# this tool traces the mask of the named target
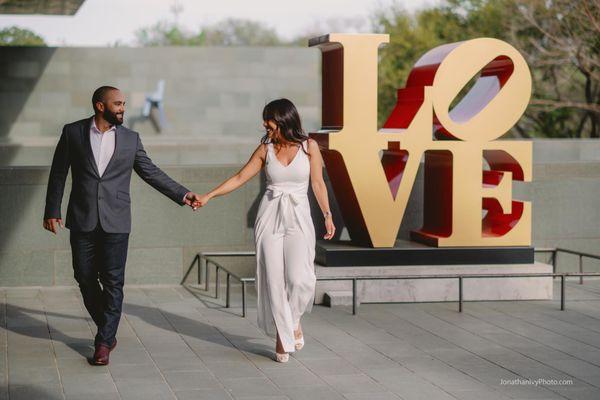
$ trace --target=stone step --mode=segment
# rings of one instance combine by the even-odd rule
[[[325,305],[329,307],[338,306],[352,306],[352,291],[327,291],[324,295],[323,301]]]
[[[478,265],[440,265],[349,267],[326,267],[316,264],[315,270],[317,277],[324,278],[344,277],[349,278],[356,276],[381,278],[388,276],[442,275],[453,274],[469,275],[473,274],[552,273],[552,266],[539,262],[528,264]],[[449,279],[376,279],[372,280],[362,279],[357,282],[357,295],[360,303],[458,301],[458,278]],[[463,300],[468,301],[497,300],[547,300],[553,298],[552,277],[512,277],[510,278],[489,278],[465,279],[463,283]],[[348,292],[351,299],[352,284],[351,280],[342,280],[330,281],[317,281],[315,297],[315,304],[324,304],[324,293]],[[351,305],[350,299],[347,304]]]
[[[241,164],[245,163],[256,147],[258,142],[257,138],[235,137],[220,138],[212,137],[203,137],[199,138],[178,136],[176,137],[142,137],[145,149],[155,163],[162,166],[167,165],[202,165]],[[18,141],[6,142],[0,136],[0,167],[50,165],[58,137],[23,138]]]

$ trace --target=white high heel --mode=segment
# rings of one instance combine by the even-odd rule
[[[295,349],[298,350],[302,349],[304,345],[304,338],[302,334],[302,337],[298,339],[295,339]]]
[[[276,361],[281,363],[285,363],[289,361],[289,353],[276,353]]]

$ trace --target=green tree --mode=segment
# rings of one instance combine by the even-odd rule
[[[146,47],[159,46],[203,46],[205,43],[205,36],[203,32],[197,33],[189,32],[181,28],[175,23],[171,23],[163,21],[149,27],[139,29],[135,34],[137,43],[142,46]]]
[[[514,136],[527,137],[600,137],[600,2],[590,0],[573,1],[565,0],[448,0],[443,5],[422,10],[412,14],[397,6],[380,11],[374,16],[373,25],[376,31],[390,34],[390,43],[382,49],[379,74],[379,123],[383,124],[396,103],[396,90],[404,86],[410,70],[419,57],[429,50],[439,45],[479,37],[492,37],[507,41],[518,49],[524,56],[532,71],[533,89],[531,102],[523,117],[511,132]]]
[[[310,39],[328,34],[334,32],[356,33],[365,32],[370,33],[371,29],[369,25],[369,20],[363,17],[357,17],[352,17],[342,18],[338,17],[334,18],[328,18],[324,20],[316,20],[304,28],[303,32],[287,42],[288,45],[293,46],[306,47]]]
[[[216,24],[202,29],[202,33],[206,38],[206,45],[217,46],[276,46],[284,44],[274,30],[264,26],[260,23],[248,20],[238,19],[227,19]]]
[[[570,1],[566,0],[515,0],[512,6],[513,11],[509,30],[509,39],[523,54],[531,67],[534,84],[534,90],[530,106],[518,128],[530,132],[535,136],[554,137],[571,137],[576,138],[587,137],[600,138],[600,2],[591,0]]]
[[[396,90],[403,87],[414,64],[424,53],[440,45],[464,40],[476,37],[493,37],[502,39],[504,35],[504,29],[502,22],[506,15],[504,0],[487,2],[474,0],[469,1],[455,0],[449,0],[446,5],[420,10],[413,14],[398,6],[394,6],[390,9],[377,12],[373,18],[373,26],[376,31],[390,34],[390,43],[382,48],[379,69],[379,107],[378,114],[379,124],[382,126],[396,104]]]
[[[175,22],[169,22],[163,21],[149,27],[143,28],[136,32],[137,43],[142,46],[275,46],[284,44],[273,29],[263,27],[261,23],[240,19],[228,19],[215,24],[200,28],[198,32],[188,31],[182,28]]]
[[[20,28],[16,26],[13,26],[0,30],[0,46],[46,46],[44,39],[32,31],[27,29]]]

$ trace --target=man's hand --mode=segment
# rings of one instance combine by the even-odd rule
[[[198,208],[202,206],[204,204],[200,204],[200,201],[201,197],[198,193],[190,192],[186,194],[185,199],[185,204],[191,207],[194,211]]]
[[[44,219],[43,224],[44,229],[45,229],[55,234],[58,232],[59,227],[65,228],[63,224],[62,219],[58,218],[51,218],[49,219]]]

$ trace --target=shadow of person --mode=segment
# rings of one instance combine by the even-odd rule
[[[166,331],[173,331],[186,338],[196,339],[228,348],[233,348],[258,355],[272,357],[272,348],[263,343],[271,338],[264,336],[257,328],[255,336],[239,333],[242,331],[249,332],[248,325],[243,318],[233,315],[229,312],[211,307],[211,312],[224,314],[215,318],[223,318],[228,321],[221,326],[208,324],[195,319],[158,308],[128,303],[124,308],[126,314],[137,317],[143,321]],[[240,323],[234,322],[239,320]]]
[[[259,190],[257,194],[247,212],[246,217],[246,226],[249,228],[253,228],[254,226],[259,207],[264,193],[266,190],[267,185],[266,184],[266,174],[264,168],[259,172]]]
[[[86,340],[79,338],[70,336],[53,327],[46,321],[32,317],[32,315],[46,316],[52,316],[69,319],[83,319],[80,317],[66,314],[54,313],[42,310],[23,307],[10,304],[6,304],[6,315],[10,317],[11,322],[7,322],[6,329],[17,334],[34,338],[58,341],[63,343],[71,349],[85,358],[94,347]]]
[[[323,168],[323,176],[327,189],[330,209],[333,221],[336,228],[332,241],[340,241],[345,224],[330,180],[326,170]],[[315,228],[317,242],[321,241],[326,232],[325,223],[325,219],[311,186],[309,188],[309,199],[311,214]]]
[[[236,333],[249,327],[245,324],[233,324],[229,322],[222,327],[209,324],[184,316],[154,307],[124,303],[124,315],[137,317],[144,322],[162,330],[175,332],[181,336],[199,340],[225,347],[262,355],[269,356],[271,348],[263,343],[266,337],[257,331],[256,336],[248,336]],[[61,342],[87,359],[93,351],[93,338],[83,339],[70,336],[53,327],[49,327],[47,321],[35,318],[30,315],[41,315],[65,319],[82,320],[88,320],[87,318],[61,313],[28,308],[7,304],[7,313],[12,321],[17,321],[17,323],[6,323],[6,329],[17,334],[41,339],[52,340]],[[233,317],[229,312],[223,312],[223,318],[239,318],[242,323],[241,317]],[[212,308],[213,313],[222,311]]]
[[[12,399],[33,399],[56,400],[61,400],[64,398],[58,386],[41,385],[29,384],[27,385],[12,385],[8,388],[9,398]],[[2,391],[0,391],[0,398],[4,399]]]

